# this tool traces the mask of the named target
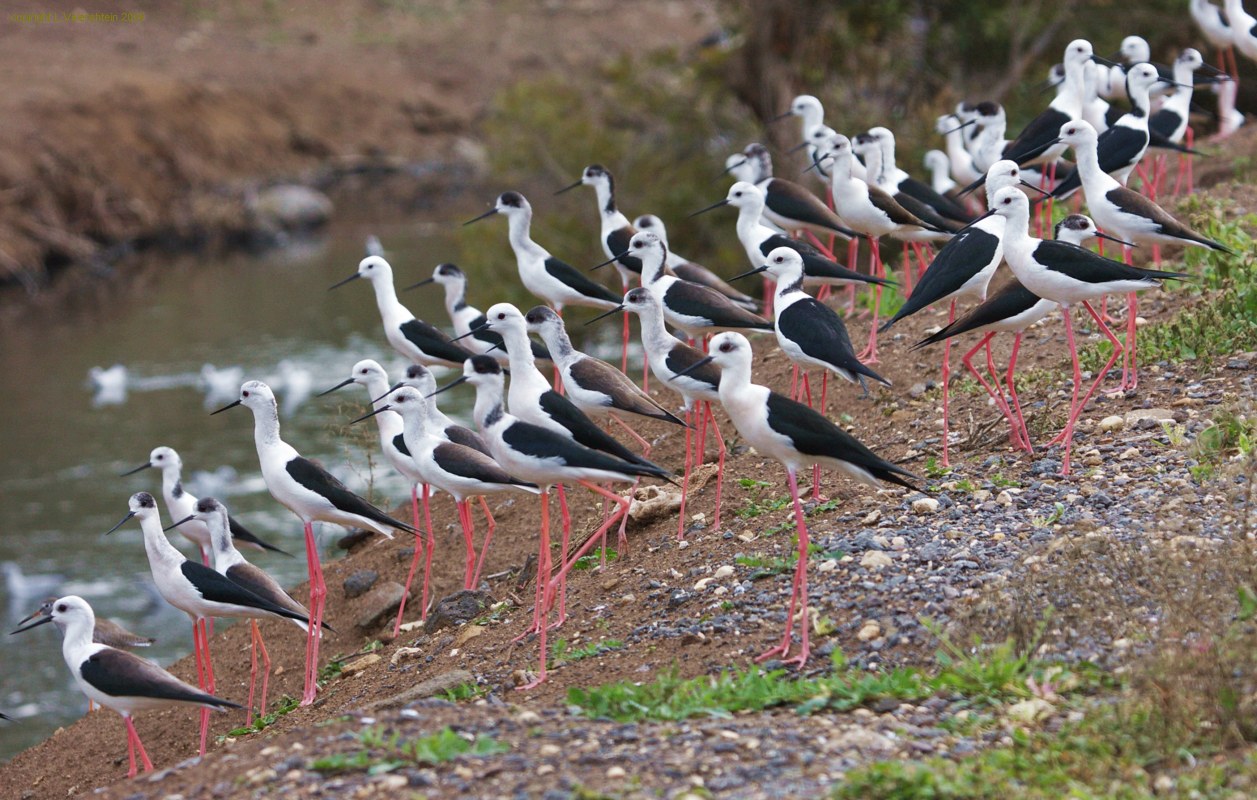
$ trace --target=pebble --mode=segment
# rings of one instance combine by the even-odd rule
[[[894,564],[892,558],[884,552],[879,550],[869,550],[860,559],[860,566],[866,569],[875,570],[881,570]]]
[[[616,779],[623,778],[627,775],[625,769],[619,766],[612,766],[606,770],[606,777],[610,779]]]
[[[882,632],[879,624],[874,620],[869,620],[862,625],[857,634],[857,638],[861,641],[867,642],[880,637]]]
[[[1103,433],[1107,433],[1119,431],[1125,426],[1125,418],[1118,415],[1113,415],[1103,418],[1098,425],[1098,430]]]
[[[919,515],[932,514],[937,513],[940,507],[940,501],[933,498],[919,498],[912,501],[911,507],[913,512]]]
[[[718,580],[732,576],[735,572],[735,568],[730,565],[722,565],[714,573],[713,577]]]
[[[346,664],[342,668],[341,673],[344,675],[354,675],[382,661],[382,657],[378,654],[374,653],[370,653],[364,656]]]
[[[478,617],[495,602],[493,597],[484,591],[463,590],[440,599],[433,608],[424,627],[425,632],[431,633],[444,628],[464,623]]]
[[[359,597],[371,589],[379,579],[379,573],[374,570],[366,569],[356,571],[344,580],[343,587],[345,597],[351,599]]]
[[[369,630],[375,627],[387,618],[396,613],[406,593],[402,585],[394,581],[388,581],[377,585],[361,599],[362,610],[357,617],[355,624],[358,628]]]

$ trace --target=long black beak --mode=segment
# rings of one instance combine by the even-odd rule
[[[1183,88],[1194,88],[1194,84],[1184,84],[1165,77],[1159,77],[1159,82],[1173,86]]]
[[[788,110],[768,120],[769,123],[777,122],[787,118],[794,115],[792,110]]]
[[[943,135],[948,135],[955,132],[959,131],[976,123],[977,121],[975,118],[966,122],[962,123],[956,127],[944,132]]]
[[[469,379],[464,375],[445,385],[436,389],[433,393],[427,396],[432,397],[451,389],[467,381]]]
[[[1118,62],[1093,54],[1091,60],[1104,65],[1112,67],[1113,66],[1121,66]],[[1121,57],[1121,53],[1116,53],[1113,58]]]
[[[1047,142],[1045,146],[1049,148],[1057,144],[1062,142],[1062,137],[1057,137]]]
[[[800,173],[805,174],[813,170],[820,170],[822,163],[825,159],[831,158],[831,156],[827,154],[822,156],[817,153],[817,157],[814,157],[811,164]]]
[[[124,476],[128,476],[139,472],[145,469],[152,467],[152,463],[145,463],[135,468],[122,473],[120,473],[120,477]]]
[[[336,385],[316,395],[320,397],[327,395],[339,389],[352,384],[355,383],[354,378],[349,378]]]
[[[808,146],[808,142],[805,141],[800,143],[789,148],[786,152],[788,154],[792,154],[801,150]]]
[[[767,271],[770,268],[766,265],[764,265],[733,276],[730,280],[736,280],[744,278]]]
[[[135,516],[135,512],[130,512],[109,530],[105,532],[105,536],[111,534]]]
[[[625,309],[625,305],[621,304],[587,321],[584,325],[590,325],[603,319],[613,315]]]
[[[1100,231],[1097,231],[1095,235],[1099,238],[1107,240],[1121,245],[1127,247],[1134,248],[1138,245]]]
[[[348,277],[329,287],[328,291],[335,289],[361,277],[361,273],[355,273]]]
[[[747,163],[747,159],[743,158],[742,160],[728,166],[717,175],[711,182],[714,183],[733,170]]]
[[[687,368],[677,373],[671,378],[668,380],[675,380],[675,379],[698,369],[714,361],[714,356],[708,356],[696,362]]]
[[[386,404],[351,421],[349,424],[355,424],[363,421],[378,414],[391,409],[391,406]]]
[[[211,416],[221,413],[237,406],[242,405],[242,401],[239,399],[215,411],[211,412]]]
[[[167,532],[176,528],[183,524],[184,524],[195,519],[195,514],[186,517],[164,528],[163,527],[163,532]]]
[[[725,199],[692,213],[687,216],[689,217],[693,217],[721,207],[729,204],[729,199]]]
[[[403,386],[403,383],[399,381],[391,386],[386,392],[371,401],[373,405]]]
[[[489,324],[485,323],[470,330],[466,333],[452,338],[451,342],[457,341],[471,336],[479,332],[484,331],[489,329]]]
[[[1063,80],[1059,81],[1055,81],[1047,80],[1039,89],[1039,94],[1055,88],[1060,85],[1064,82]]]
[[[627,250],[622,253],[616,255],[605,261],[595,265],[588,270],[593,271],[613,263],[629,253]]]
[[[1051,193],[1032,183],[1023,179],[1018,182],[1023,186],[1027,187],[1037,192],[1044,197],[1050,197]]]
[[[435,277],[430,277],[411,285],[404,288],[403,291],[407,291],[427,285],[435,282]]]
[[[499,213],[496,207],[494,207],[482,214],[464,222],[463,225],[469,225],[475,222],[486,218],[495,214]]]
[[[42,625],[52,622],[54,618],[50,615],[46,616],[41,615],[36,619],[26,624],[21,625],[9,633],[12,635],[29,630]]]
[[[576,188],[582,185],[582,180],[577,180],[577,181],[560,189],[554,193],[556,196]]]
[[[41,608],[36,610],[19,621],[20,626],[37,617],[44,616],[49,616],[44,613],[44,609],[41,605]]]

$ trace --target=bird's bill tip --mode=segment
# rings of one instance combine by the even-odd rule
[[[670,381],[685,375],[702,367],[714,361],[714,356],[709,355],[701,359],[690,366],[678,372],[669,379]]]
[[[178,521],[173,523],[167,527],[163,528],[163,532],[167,532],[195,519],[195,514],[191,514]]]
[[[320,397],[325,396],[355,382],[353,378],[349,378],[324,391],[319,393],[316,396]]]
[[[496,206],[483,213],[462,223],[465,226],[481,220],[498,213]]]
[[[355,272],[355,273],[329,287],[328,291],[334,290],[361,277],[361,273]]]
[[[131,475],[152,467],[151,462],[147,462],[122,473],[118,476],[123,477]]]
[[[1045,190],[1039,186],[1023,179],[1019,181],[1021,185],[1033,190],[1041,195],[1045,197],[1051,196],[1051,192]]]
[[[777,122],[785,119],[789,117],[793,116],[793,110],[788,110],[775,116],[770,119],[769,122]]]
[[[729,204],[729,200],[726,198],[704,208],[689,214],[688,217],[694,217],[721,207]]]
[[[752,276],[766,271],[769,269],[768,265],[762,265],[759,267],[754,268],[733,276],[730,280],[737,280]]]
[[[449,341],[454,342],[464,339],[489,328],[489,324],[487,322],[472,329],[467,332],[453,338]]]
[[[624,305],[620,304],[602,313],[587,321],[584,325],[590,325],[603,319],[613,315],[625,309]]]
[[[628,251],[613,256],[612,257],[589,268],[589,271],[594,271],[611,264],[623,256],[627,255]]]
[[[805,148],[809,144],[805,141],[792,146],[785,152],[788,154],[792,154],[801,150]]]
[[[105,533],[105,535],[111,534],[123,526],[127,522],[135,516],[135,512],[131,511],[116,524]]]
[[[31,621],[20,625],[8,635],[12,635],[33,629],[42,625],[47,624],[53,621],[53,617],[50,615],[47,616],[39,615],[37,611],[37,617]],[[26,619],[31,620],[31,616]]]
[[[565,186],[553,193],[557,196],[565,193],[582,185],[583,181],[582,180],[578,180],[573,183]]]
[[[1095,235],[1099,238],[1121,245],[1125,247],[1136,248],[1136,244],[1125,240],[1119,237],[1097,230]]]
[[[421,287],[435,282],[435,277],[429,277],[425,279],[404,288],[403,291],[407,291]]]
[[[468,377],[463,375],[443,386],[439,387],[427,397],[431,397],[449,390],[467,381]]]
[[[238,399],[237,400],[227,405],[212,412],[210,415],[216,415],[223,412],[235,407],[242,405],[242,401]]]
[[[352,425],[361,422],[378,414],[391,409],[390,405],[385,404],[355,419],[351,420],[348,424]]]

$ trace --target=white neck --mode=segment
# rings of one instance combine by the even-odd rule
[[[1088,197],[1098,198],[1114,187],[1120,185],[1116,180],[1102,171],[1098,162],[1097,145],[1094,140],[1084,145],[1074,147],[1077,163],[1077,167],[1084,190],[1084,194]]]
[[[531,210],[522,210],[508,214],[508,239],[518,259],[527,256],[545,258],[549,257],[549,253],[530,238]]]
[[[273,403],[262,409],[252,408],[255,425],[255,443],[260,453],[264,449],[281,441],[280,436],[280,426],[277,408]]]
[[[246,561],[234,545],[227,521],[226,515],[214,514],[206,523],[209,529],[211,542],[214,558],[213,562],[215,570],[224,575],[228,568]]]
[[[387,324],[404,321],[414,317],[398,300],[391,276],[382,276],[371,280],[379,310]]]
[[[144,545],[151,569],[156,573],[166,569],[172,569],[183,563],[186,559],[169,541],[162,530],[160,521],[156,514],[148,517],[138,517],[143,537]]]
[[[70,670],[76,674],[79,667],[86,657],[85,650],[91,648],[94,631],[95,621],[94,613],[88,608],[88,613],[85,617],[77,615],[66,621],[63,630],[63,642],[62,646],[63,656]]]

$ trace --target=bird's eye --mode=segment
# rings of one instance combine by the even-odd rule
[[[734,348],[733,344],[728,342],[724,342],[720,347],[720,351],[726,353],[731,352]]]
[[[64,613],[68,611],[68,606],[63,603],[57,606],[56,610],[61,613]]]
[[[642,242],[634,242],[633,246],[638,249],[642,248],[644,246]]]
[[[156,456],[156,460],[162,460],[164,457],[164,455],[160,455],[160,454]]]
[[[242,392],[242,396],[246,398],[250,396],[250,392],[246,390]]]
[[[500,320],[504,320],[506,316],[504,312],[499,312],[498,316],[496,317]]]
[[[784,257],[780,256],[778,256],[775,260],[776,263],[783,263],[784,261]]]

